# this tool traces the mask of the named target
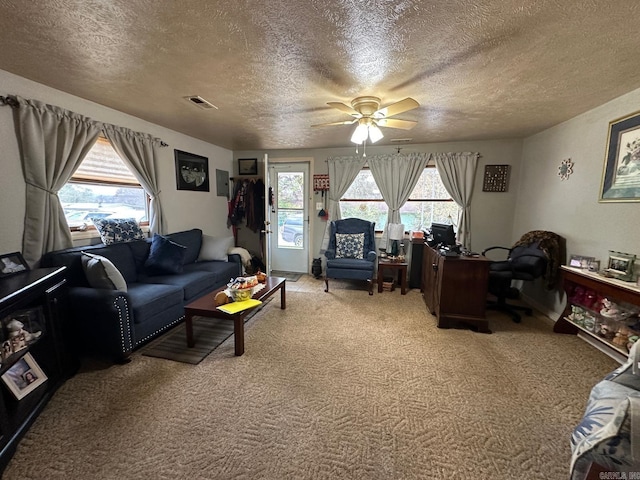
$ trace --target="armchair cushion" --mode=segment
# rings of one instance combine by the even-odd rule
[[[348,258],[363,259],[364,247],[364,233],[348,233],[346,234],[336,233],[336,251],[335,258]]]

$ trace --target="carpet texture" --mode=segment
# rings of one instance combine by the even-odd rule
[[[567,479],[570,454],[569,435],[582,416],[590,388],[618,364],[574,336],[554,334],[549,320],[541,316],[525,317],[519,325],[500,313],[490,313],[491,336],[462,329],[438,330],[417,289],[402,297],[399,291],[368,295],[363,285],[334,280],[330,293],[323,293],[323,283],[306,276],[287,290],[287,310],[281,310],[278,300],[270,303],[246,324],[246,353],[240,357],[233,356],[233,338],[229,338],[196,366],[134,354],[133,361],[125,365],[83,364],[83,370],[62,386],[19,445],[17,453],[5,471],[5,480],[26,479],[332,479],[475,479]]]

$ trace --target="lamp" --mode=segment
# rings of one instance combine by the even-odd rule
[[[404,239],[404,231],[405,227],[404,224],[396,224],[392,223],[388,225],[387,233],[388,231],[388,239],[392,241],[390,253],[392,257],[397,257],[399,253],[399,241]]]

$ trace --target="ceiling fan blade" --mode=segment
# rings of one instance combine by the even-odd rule
[[[327,104],[330,106],[350,115],[360,117],[361,115],[359,112],[355,110],[351,107],[343,103],[339,102],[328,102]]]
[[[350,120],[338,122],[334,122],[326,123],[311,125],[311,127],[331,126],[340,125],[346,125],[355,123],[358,119],[352,119],[354,120]]]
[[[407,130],[411,129],[418,123],[414,121],[386,118],[376,120],[377,125],[381,127],[394,128]]]
[[[408,97],[400,101],[378,110],[373,114],[374,118],[381,118],[393,116],[413,109],[419,107],[419,103],[412,98]]]

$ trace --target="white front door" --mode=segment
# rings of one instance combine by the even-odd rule
[[[273,198],[270,212],[270,218],[272,234],[270,241],[270,253],[271,269],[277,271],[285,271],[303,273],[308,273],[310,240],[309,231],[309,163],[304,162],[286,163],[273,163],[269,163],[269,183],[272,189]]]

